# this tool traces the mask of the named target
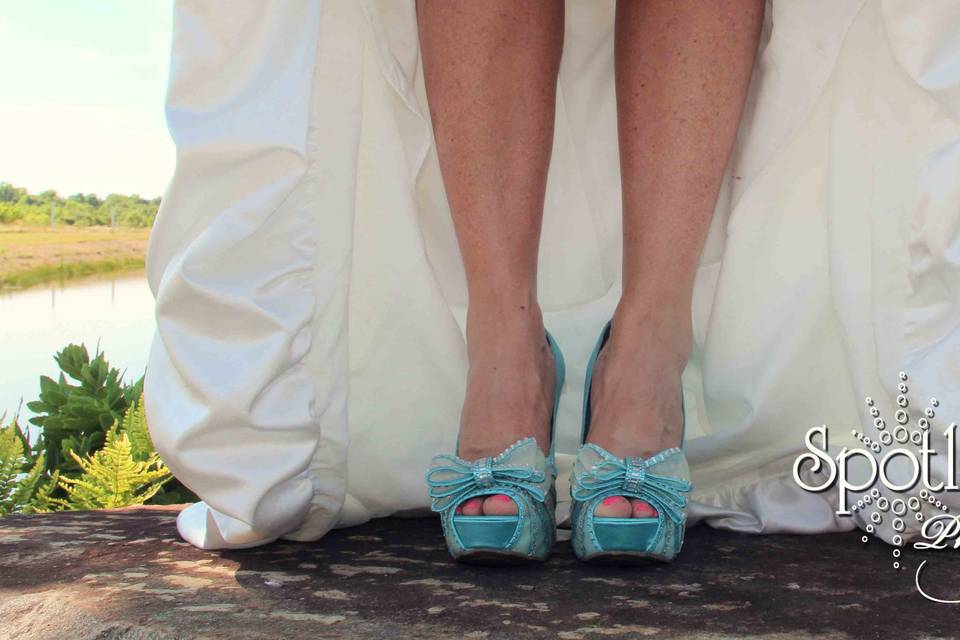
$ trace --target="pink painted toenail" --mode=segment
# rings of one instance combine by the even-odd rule
[[[625,498],[618,496],[611,496],[606,498],[601,502],[605,505],[620,504]]]
[[[498,494],[493,496],[494,499],[498,501],[511,501],[511,498],[506,495],[502,494]]]

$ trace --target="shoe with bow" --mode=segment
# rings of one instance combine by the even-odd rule
[[[572,530],[571,541],[575,555],[582,560],[614,564],[637,564],[652,560],[671,561],[682,548],[686,520],[687,494],[692,490],[688,465],[681,446],[665,449],[649,457],[618,457],[598,445],[586,442],[590,421],[590,395],[594,368],[601,349],[609,338],[611,323],[607,322],[588,363],[585,385],[581,445],[577,453],[571,477],[572,510],[571,515]],[[597,517],[595,511],[600,502],[612,496],[622,496],[643,500],[656,510],[656,517],[628,518]]]
[[[548,557],[555,540],[555,425],[560,395],[564,380],[564,361],[558,346],[548,331],[546,335],[555,361],[556,379],[549,453],[545,457],[533,436],[520,440],[496,456],[468,462],[457,455],[442,454],[434,457],[426,476],[432,510],[440,513],[442,527],[449,552],[455,560],[480,564],[507,564],[542,561]],[[505,494],[516,503],[518,514],[509,516],[471,516],[456,513],[459,506],[472,497]]]

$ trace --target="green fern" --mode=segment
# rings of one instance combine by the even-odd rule
[[[22,478],[11,496],[11,505],[24,505],[17,509],[22,513],[31,513],[33,503],[44,476],[44,457],[42,453],[34,464]],[[2,512],[2,507],[0,507],[0,512]]]
[[[0,516],[16,513],[25,513],[30,511],[30,505],[40,485],[44,472],[45,461],[42,453],[35,459],[30,457],[27,439],[15,420],[5,427],[0,428]]]
[[[60,472],[57,470],[42,483],[28,502],[22,506],[21,512],[25,514],[38,513],[47,513],[59,510],[61,507],[54,497],[54,493],[59,487]]]
[[[133,459],[137,461],[146,461],[156,452],[148,430],[142,392],[140,396],[127,410],[120,425],[120,430],[127,435],[130,441]]]
[[[131,439],[127,433],[114,427],[107,431],[104,447],[90,456],[82,457],[70,450],[70,455],[83,472],[79,478],[63,477],[59,478],[59,485],[66,493],[66,499],[54,499],[64,509],[78,510],[114,508],[143,504],[157,493],[165,482],[170,479],[171,473],[156,453],[151,453],[143,460],[135,460]]]

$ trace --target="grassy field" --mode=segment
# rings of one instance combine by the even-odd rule
[[[47,227],[0,225],[0,290],[20,288],[48,281],[131,268],[143,268],[149,229],[111,229],[107,227],[59,227],[53,231]]]

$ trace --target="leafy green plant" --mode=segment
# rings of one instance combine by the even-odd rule
[[[16,513],[26,513],[42,510],[45,502],[41,491],[48,489],[44,482],[44,456],[42,452],[36,459],[30,455],[29,441],[15,419],[8,425],[0,428],[0,516]],[[5,419],[5,415],[0,418],[0,424]]]
[[[54,356],[62,371],[58,381],[42,375],[40,399],[26,405],[38,415],[29,421],[40,428],[33,443],[29,432],[21,428],[16,418],[8,426],[0,428],[0,516],[16,513],[31,513],[62,510],[110,508],[144,504],[169,504],[194,501],[198,498],[173,477],[156,452],[147,425],[143,394],[143,377],[131,384],[123,384],[121,372],[111,367],[100,350],[91,360],[84,345],[69,344]],[[67,376],[78,384],[68,383]]]
[[[147,454],[145,460],[134,459],[146,453],[133,444],[129,434],[118,428],[112,428],[107,431],[104,448],[85,458],[71,452],[71,456],[83,472],[79,478],[61,477],[58,485],[65,491],[67,498],[55,501],[67,510],[114,508],[144,504],[160,491],[163,484],[171,478],[171,473],[155,452]]]
[[[137,461],[145,461],[156,455],[154,446],[147,427],[143,395],[141,394],[140,398],[126,411],[119,429],[128,436],[131,444],[131,457]]]
[[[45,513],[58,510],[59,506],[53,494],[59,489],[60,472],[56,471],[50,475],[39,485],[27,506],[23,508],[22,513]]]
[[[81,456],[87,456],[99,450],[105,443],[106,434],[113,424],[122,419],[125,412],[142,393],[143,377],[131,384],[124,384],[120,370],[110,367],[103,353],[99,349],[92,360],[85,346],[71,343],[56,354],[54,358],[61,370],[58,381],[46,376],[40,376],[40,398],[26,405],[38,415],[30,419],[30,423],[42,428],[38,446],[45,454],[45,470],[49,473],[59,470],[66,473],[79,473],[81,469],[69,452],[73,451]],[[78,383],[73,385],[67,380],[67,376]]]

